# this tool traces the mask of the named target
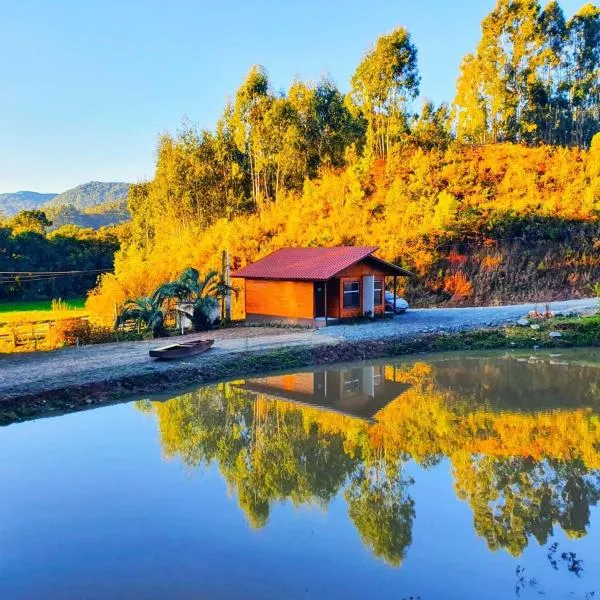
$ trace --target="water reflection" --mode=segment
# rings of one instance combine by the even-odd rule
[[[600,498],[600,421],[598,417],[600,364],[571,354],[569,361],[553,356],[533,360],[515,354],[503,357],[454,357],[395,364],[370,364],[259,378],[204,388],[165,402],[140,402],[137,408],[156,414],[164,457],[179,457],[189,469],[216,463],[252,527],[265,527],[274,503],[315,504],[325,509],[340,492],[347,505],[347,511],[362,540],[374,554],[392,565],[400,565],[411,545],[416,506],[410,492],[414,482],[407,472],[410,460],[427,469],[447,458],[451,466],[456,495],[471,506],[474,528],[492,550],[503,549],[518,557],[530,543],[547,544],[558,525],[571,539],[585,536],[590,524],[590,509]]]

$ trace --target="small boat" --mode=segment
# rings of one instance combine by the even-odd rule
[[[162,360],[168,360],[181,358],[198,354],[208,350],[214,345],[214,339],[209,339],[207,340],[193,340],[169,345],[151,350],[149,352],[150,357]]]

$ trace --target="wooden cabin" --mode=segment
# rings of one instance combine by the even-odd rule
[[[383,314],[385,307],[384,295],[387,278],[393,278],[395,291],[397,276],[411,276],[410,272],[373,255],[377,247],[355,247],[346,246],[326,248],[283,248],[233,273],[232,277],[245,279],[245,311],[247,320],[255,322],[269,322],[278,321],[309,324],[315,326],[326,325],[330,322],[353,317]]]

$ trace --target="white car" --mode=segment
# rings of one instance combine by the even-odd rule
[[[394,312],[394,294],[390,291],[385,291],[384,299],[385,303],[385,310],[388,311]],[[396,305],[395,310],[396,314],[400,314],[405,312],[409,307],[409,305],[407,301],[400,297],[396,296]]]

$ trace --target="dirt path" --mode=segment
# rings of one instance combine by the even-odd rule
[[[164,380],[163,384],[176,386],[179,373],[192,374],[208,366],[218,376],[220,363],[231,361],[231,357],[265,353],[278,349],[315,347],[382,339],[416,337],[442,331],[455,331],[480,328],[516,320],[532,309],[535,305],[516,305],[500,307],[447,309],[432,309],[412,310],[393,319],[357,325],[341,325],[319,330],[296,330],[266,327],[241,327],[214,331],[206,335],[215,339],[215,346],[209,353],[183,360],[170,362],[153,361],[148,356],[148,349],[161,345],[160,341],[127,342],[97,345],[39,353],[0,355],[0,401],[14,402],[22,398],[80,389],[94,385],[110,392],[112,386],[127,380],[148,378],[150,382]],[[590,312],[596,307],[596,299],[552,303],[551,310],[573,313]]]
[[[216,339],[211,353],[176,361],[154,361],[148,357],[148,350],[169,342],[160,340],[154,340],[114,343],[64,349],[41,353],[20,353],[0,356],[0,401],[12,400],[16,398],[54,389],[60,390],[94,382],[109,386],[110,382],[135,373],[167,373],[192,364],[215,360],[224,355],[300,345],[310,345],[316,343],[329,343],[330,339],[316,338],[313,331],[263,327],[241,327],[210,332],[205,336]],[[178,337],[176,341],[182,341],[198,335]]]

